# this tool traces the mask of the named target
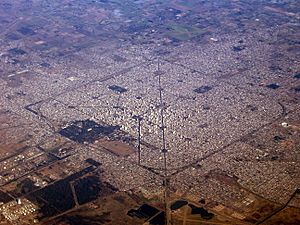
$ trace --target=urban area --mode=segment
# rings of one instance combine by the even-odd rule
[[[1,0],[0,5],[0,225],[64,224],[73,225],[166,225],[229,224],[244,225],[258,224],[269,225],[279,224],[292,225],[300,223],[300,2],[292,0],[217,0],[190,1],[176,0],[29,0]]]

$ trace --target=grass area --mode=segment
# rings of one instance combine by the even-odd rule
[[[185,7],[191,8],[195,7],[195,5],[199,2],[197,1],[192,1],[180,0],[182,1],[177,1],[177,4],[180,5],[184,6]]]
[[[171,25],[169,28],[168,36],[173,39],[181,41],[185,41],[193,38],[196,37],[204,35],[206,32],[206,30],[198,28],[193,26],[188,25],[174,24],[176,25]]]

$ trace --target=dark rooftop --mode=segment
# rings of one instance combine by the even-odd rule
[[[27,27],[22,27],[17,30],[17,31],[22,34],[25,35],[30,36],[36,34],[35,31],[34,32],[31,28]]]
[[[107,88],[111,89],[111,90],[119,93],[123,93],[127,91],[127,89],[116,85],[112,85]]]
[[[211,90],[213,88],[209,86],[201,86],[201,87],[194,89],[194,93],[195,92],[200,94],[205,93]]]
[[[8,51],[10,54],[17,55],[22,55],[26,54],[26,51],[23,50],[19,48],[11,48],[13,49],[9,49]]]
[[[265,86],[268,88],[273,89],[274,89],[274,90],[279,88],[280,87],[277,83],[273,83]]]

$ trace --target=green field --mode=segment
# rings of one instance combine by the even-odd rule
[[[168,36],[173,39],[181,41],[184,41],[192,39],[192,38],[204,35],[207,31],[205,29],[201,29],[193,26],[188,25],[176,24],[175,25],[171,25],[169,28]]]

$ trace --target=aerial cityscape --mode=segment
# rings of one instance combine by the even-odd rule
[[[0,0],[0,225],[169,225],[221,224],[226,225],[300,225],[300,1],[295,0],[66,0]]]

